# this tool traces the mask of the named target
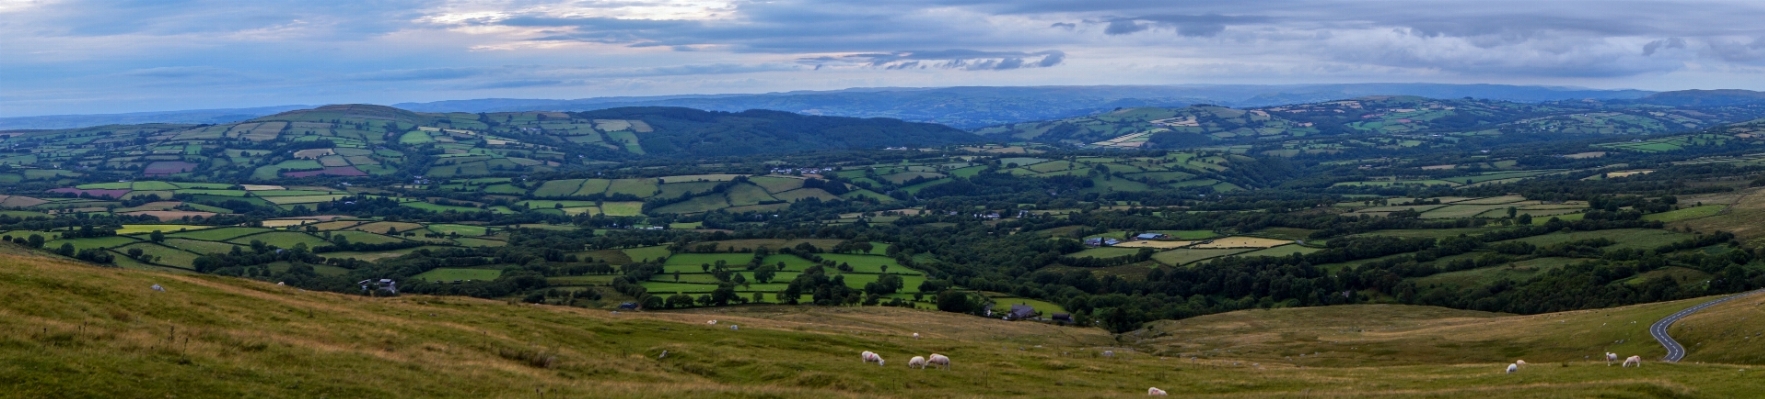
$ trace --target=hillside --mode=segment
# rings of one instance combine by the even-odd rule
[[[373,298],[313,292],[248,280],[99,268],[23,253],[10,246],[0,257],[0,318],[0,380],[8,397],[540,397],[977,397],[982,396],[1133,397],[1156,385],[1184,397],[1491,397],[1633,396],[1736,397],[1753,391],[1764,373],[1757,367],[1692,363],[1708,355],[1695,349],[1685,364],[1650,363],[1643,369],[1620,369],[1578,357],[1605,347],[1609,334],[1564,338],[1564,331],[1607,323],[1616,332],[1646,328],[1646,318],[1633,327],[1623,322],[1668,311],[1684,302],[1523,317],[1391,305],[1237,312],[1152,326],[1168,337],[1118,344],[1100,331],[894,308],[750,307],[679,312],[609,312],[450,297]],[[1289,362],[1244,346],[1321,328],[1316,339],[1298,337],[1323,360]],[[906,369],[906,356],[932,352],[948,354],[956,361],[951,371]],[[1695,341],[1747,354],[1759,350],[1732,333]],[[1730,330],[1754,331],[1758,325],[1692,318],[1684,326],[1702,331],[1718,321]],[[1503,375],[1499,369],[1516,353],[1535,364],[1518,375]],[[1461,349],[1434,337],[1468,335],[1494,339]],[[1498,339],[1525,335],[1545,336],[1574,348]],[[861,364],[857,352],[875,350],[888,360],[887,368]],[[1201,343],[1212,351],[1183,348],[1180,359],[1169,342]],[[1749,301],[1711,310],[1713,314],[1752,307]],[[1643,344],[1616,345],[1627,354]],[[1337,341],[1342,334],[1358,335],[1354,341]],[[1425,345],[1445,352],[1409,350]],[[1113,348],[1114,359],[1097,355]]]
[[[668,157],[734,156],[909,146],[936,146],[979,141],[972,134],[944,126],[895,120],[808,116],[774,111],[712,112],[678,108],[622,108],[574,114],[541,112],[482,114],[433,114],[373,105],[332,105],[291,111],[235,123],[194,125],[184,124],[109,125],[76,129],[19,131],[4,133],[6,148],[0,151],[0,164],[49,170],[117,172],[128,175],[154,177],[179,176],[235,181],[245,180],[272,181],[282,177],[331,176],[385,176],[405,171],[410,174],[447,176],[550,171],[572,164]]]

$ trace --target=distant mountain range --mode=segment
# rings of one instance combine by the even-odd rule
[[[276,106],[245,108],[188,110],[155,112],[145,112],[113,114],[65,115],[35,116],[0,118],[0,129],[59,129],[118,124],[170,123],[187,124],[211,124],[232,123],[281,112],[313,107],[309,105],[281,105]]]
[[[599,97],[576,99],[480,99],[392,104],[399,108],[422,112],[455,112],[584,111],[637,106],[664,106],[735,112],[753,109],[776,110],[810,115],[895,118],[907,121],[937,123],[970,130],[988,126],[1090,115],[1122,108],[1171,107],[1206,104],[1239,108],[1308,103],[1376,95],[1408,95],[1442,99],[1469,98],[1531,103],[1583,99],[1623,102],[1658,102],[1662,105],[1732,105],[1765,101],[1765,93],[1740,90],[1685,91],[1660,93],[1637,90],[1607,90],[1535,86],[1388,83],[1382,84],[1114,86],[964,87],[924,88],[859,88],[829,91],[806,91],[754,94],[692,95],[629,97]],[[274,107],[156,112],[104,115],[72,115],[0,118],[0,129],[42,129],[157,122],[168,123],[229,123],[308,106],[291,105]]]

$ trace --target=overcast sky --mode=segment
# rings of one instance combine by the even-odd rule
[[[0,0],[0,116],[119,112],[352,102],[383,103],[495,97],[551,98],[702,93],[745,93],[893,86],[1417,82],[1525,84],[1663,90],[1710,88],[1765,89],[1765,2],[1472,1],[1458,2],[1187,1],[893,0],[841,1],[336,1],[92,1]]]

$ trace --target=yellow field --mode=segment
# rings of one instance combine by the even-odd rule
[[[271,220],[262,220],[262,227],[276,228],[281,227],[304,225],[306,224],[315,222],[314,220],[298,219],[271,219]]]
[[[1230,248],[1265,248],[1294,243],[1290,240],[1283,240],[1255,237],[1234,236],[1210,240],[1212,242],[1197,244],[1192,247],[1197,248],[1207,248],[1211,249]]]
[[[240,186],[245,190],[250,191],[261,191],[282,190],[286,189],[282,186],[272,185],[261,185],[245,184]]]

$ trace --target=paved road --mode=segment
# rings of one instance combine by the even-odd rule
[[[1650,334],[1667,349],[1667,354],[1662,360],[1670,362],[1678,362],[1685,356],[1686,352],[1685,348],[1668,334],[1668,330],[1671,325],[1684,317],[1712,306],[1738,298],[1754,294],[1765,293],[1765,289],[1761,289],[1732,295],[1707,302],[1679,311],[1656,322],[1650,328]]]

